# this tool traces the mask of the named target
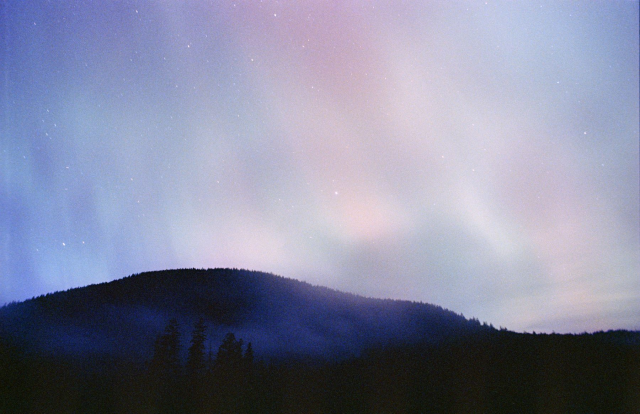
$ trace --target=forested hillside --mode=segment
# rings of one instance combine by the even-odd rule
[[[618,331],[574,335],[520,334],[484,325],[433,305],[363,298],[263,273],[227,269],[150,272],[103,284],[48,295],[0,308],[0,413],[497,413],[640,413],[640,332]]]
[[[265,273],[232,269],[181,269],[138,274],[111,282],[44,295],[24,302],[10,305],[0,309],[0,335],[35,352],[57,354],[114,356],[138,360],[146,359],[156,334],[174,317],[184,329],[202,317],[208,326],[207,334],[214,341],[220,341],[230,330],[261,344],[259,355],[271,358],[299,355],[327,358],[356,356],[364,349],[374,345],[422,341],[437,341],[443,338],[490,328],[437,306],[413,302],[365,298]]]

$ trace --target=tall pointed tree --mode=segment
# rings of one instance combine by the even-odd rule
[[[205,394],[205,383],[204,379],[206,371],[205,360],[205,356],[206,326],[203,319],[201,317],[194,325],[187,357],[186,370],[186,382],[185,397],[186,395],[185,408],[187,414],[203,412],[203,398]]]
[[[246,365],[251,366],[253,363],[254,359],[254,355],[251,342],[248,342],[247,347],[244,353],[244,360]]]
[[[243,356],[242,351],[242,339],[236,340],[234,333],[228,333],[225,337],[223,341],[218,350],[216,361],[216,364],[220,366],[239,365],[241,361]]]
[[[188,350],[187,362],[186,369],[188,377],[192,379],[198,379],[203,376],[205,368],[205,355],[204,355],[206,335],[206,326],[203,319],[201,317],[194,326],[191,340],[191,344]]]
[[[152,361],[152,366],[158,375],[165,377],[172,377],[177,378],[180,370],[180,360],[179,356],[180,350],[179,325],[176,319],[171,319],[165,328],[164,332],[157,337],[154,349],[154,355]]]
[[[214,367],[214,376],[217,382],[217,388],[219,400],[219,412],[227,413],[236,413],[243,412],[243,371],[243,343],[242,339],[237,339],[233,333],[228,333],[219,347]]]
[[[158,412],[163,413],[168,413],[179,412],[180,400],[180,378],[181,374],[180,353],[180,343],[179,326],[176,319],[171,319],[167,325],[163,333],[158,336],[155,343],[154,353],[150,369],[151,367],[152,380],[154,392],[157,398]]]

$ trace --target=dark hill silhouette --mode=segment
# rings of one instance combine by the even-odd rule
[[[185,336],[195,321],[202,317],[208,327],[208,336],[213,343],[219,342],[226,332],[233,331],[255,344],[257,356],[270,358],[295,357],[329,358],[353,356],[372,346],[426,342],[434,343],[444,339],[491,329],[437,306],[406,301],[371,299],[261,272],[231,269],[182,269],[141,273],[115,281],[44,295],[21,303],[11,304],[0,309],[0,336],[34,352],[79,355],[94,355],[99,354],[138,359],[148,358],[155,337],[172,317],[178,320]]]
[[[50,294],[0,308],[0,413],[60,412],[125,413],[331,413],[640,413],[640,332],[614,331],[575,335],[520,334],[482,324],[434,305],[404,301],[365,298],[265,273],[230,269],[199,270],[191,269],[143,273],[107,283]]]

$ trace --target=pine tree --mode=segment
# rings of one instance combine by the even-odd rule
[[[187,365],[186,364],[187,377],[191,379],[198,379],[203,376],[205,367],[205,360],[204,353],[206,336],[205,332],[206,330],[206,326],[203,319],[201,317],[194,326],[191,340],[191,344],[188,350]]]
[[[243,381],[244,383],[244,372],[243,343],[242,339],[237,339],[233,333],[228,333],[224,339],[218,350],[214,368],[214,376],[217,382],[217,392],[219,400],[218,411],[224,413],[238,413],[243,412],[244,398]]]
[[[203,411],[203,398],[205,394],[205,356],[204,352],[205,348],[206,332],[206,326],[203,319],[201,318],[195,323],[188,352],[186,367],[185,411],[188,413],[198,413]]]
[[[180,364],[179,355],[180,349],[179,330],[179,326],[176,319],[171,319],[165,328],[164,332],[158,336],[155,342],[154,353],[152,361],[152,366],[156,374],[161,376],[162,378],[169,377],[177,378],[180,371]]]
[[[216,365],[222,366],[239,365],[241,361],[243,356],[242,351],[242,339],[236,340],[234,333],[228,333],[225,337],[223,341],[218,350],[216,361]]]
[[[176,319],[171,319],[163,332],[156,339],[153,358],[151,363],[152,387],[156,393],[159,412],[164,413],[170,413],[179,411],[180,379],[180,347],[179,326]]]
[[[249,342],[245,351],[244,356],[244,360],[245,366],[250,367],[253,365],[254,359],[254,355],[251,342]]]

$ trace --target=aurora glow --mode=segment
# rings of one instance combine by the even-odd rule
[[[0,303],[156,269],[192,267],[235,267],[262,270],[368,296],[402,298],[432,303],[514,330],[576,332],[619,328],[640,329],[638,3],[634,1],[573,2],[369,1],[189,1],[10,1],[0,4],[3,68],[0,191]]]

